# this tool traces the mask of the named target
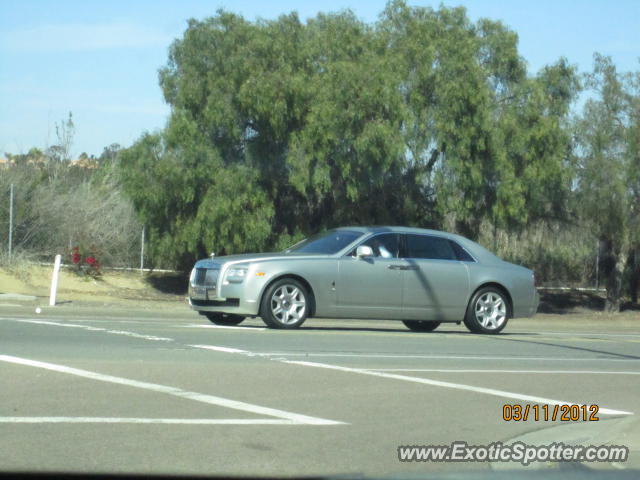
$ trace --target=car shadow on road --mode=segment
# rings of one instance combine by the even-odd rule
[[[406,328],[402,327],[395,328],[391,327],[351,327],[329,326],[303,326],[298,329],[293,329],[288,331],[334,331],[357,332],[374,332],[389,333],[387,332],[402,333],[422,337],[436,336],[445,334],[450,335],[452,334],[464,336],[485,337],[488,335],[480,335],[464,330],[452,330],[440,329],[430,332],[413,332]],[[515,335],[519,336],[526,335],[539,335],[534,332],[501,332],[499,336],[506,336]]]
[[[508,341],[525,343],[553,347],[570,350],[574,350],[605,355],[617,358],[632,359],[636,360],[640,359],[640,356],[619,353],[583,347],[572,346],[568,345],[553,343],[530,340],[521,340],[513,338],[506,338],[502,335],[498,336],[487,336],[487,338],[500,341]]]

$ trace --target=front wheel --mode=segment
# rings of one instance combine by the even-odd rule
[[[474,333],[494,334],[498,333],[505,328],[508,320],[508,301],[506,296],[502,290],[494,287],[486,287],[479,290],[474,294],[469,303],[464,320],[465,324],[470,331]]]
[[[413,331],[420,332],[430,332],[434,330],[439,326],[441,322],[431,321],[403,321],[404,325],[408,328]]]
[[[261,302],[260,315],[264,322],[268,327],[280,329],[291,329],[296,328],[303,324],[308,316],[310,305],[310,295],[302,284],[297,280],[290,278],[284,278],[273,283],[266,291]]]
[[[206,313],[205,315],[209,321],[216,325],[225,326],[231,326],[240,324],[241,322],[245,320],[245,317],[239,315],[220,313]]]

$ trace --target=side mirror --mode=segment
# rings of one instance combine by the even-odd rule
[[[356,252],[356,257],[359,258],[373,257],[373,251],[371,247],[365,245],[361,245],[357,247]]]

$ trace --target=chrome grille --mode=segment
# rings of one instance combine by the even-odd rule
[[[194,282],[195,286],[196,285],[211,287],[216,287],[217,279],[220,271],[216,269],[196,268],[196,272]]]

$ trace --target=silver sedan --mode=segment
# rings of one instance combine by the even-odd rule
[[[189,283],[189,302],[192,308],[218,325],[234,325],[249,317],[260,316],[267,326],[274,328],[297,328],[310,316],[322,317],[400,320],[410,329],[416,331],[432,331],[443,322],[465,323],[470,331],[478,333],[498,333],[505,327],[509,318],[535,315],[539,300],[532,271],[502,260],[478,244],[460,236],[439,231],[399,227],[347,227],[327,231],[304,240],[282,252],[273,253],[236,255],[200,260],[192,270]]]

